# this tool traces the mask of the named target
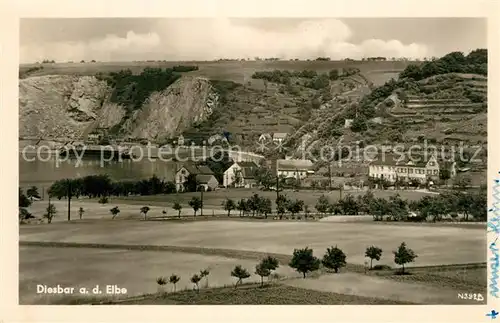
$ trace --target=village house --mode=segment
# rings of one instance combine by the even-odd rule
[[[210,136],[207,141],[207,142],[209,145],[213,145],[216,143],[225,144],[228,142],[226,137],[219,134],[215,134],[215,135]]]
[[[181,134],[177,139],[177,145],[180,146],[184,146],[185,142],[185,140],[183,136]]]
[[[310,175],[314,174],[313,165],[312,161],[308,160],[300,159],[277,159],[276,162],[276,174],[278,177],[293,178],[300,180],[305,178]]]
[[[256,186],[255,172],[259,167],[256,163],[252,162],[235,162],[224,171],[223,178],[223,187],[240,187],[251,188]]]
[[[435,180],[439,179],[440,173],[443,169],[447,169],[453,178],[456,174],[456,163],[448,161],[439,161],[435,155],[431,155],[426,158],[423,156],[415,156],[411,160],[405,153],[402,157],[391,153],[386,154],[379,155],[369,164],[369,177],[374,178],[382,178],[390,182],[394,182],[398,179],[401,179],[405,181],[417,180],[422,183],[426,183],[431,180]]]
[[[287,133],[274,133],[272,139],[274,143],[280,144],[285,140],[288,135]]]
[[[263,143],[263,142],[267,142],[272,140],[272,136],[268,133],[263,133],[259,136],[258,141],[258,142]]]
[[[205,166],[200,166],[193,163],[184,163],[177,171],[175,177],[176,190],[179,192],[185,191],[184,184],[187,180],[189,175],[195,175],[196,179],[199,183],[202,188],[206,191],[210,188],[212,190],[216,188],[219,184],[213,172],[209,167]]]

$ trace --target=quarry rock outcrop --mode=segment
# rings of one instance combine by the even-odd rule
[[[48,75],[48,76],[30,77],[19,80],[19,138],[34,138],[76,140],[84,140],[87,134],[97,128],[116,128],[122,137],[144,138],[148,139],[165,138],[176,136],[194,124],[205,120],[218,105],[219,97],[207,79],[192,77],[182,77],[167,88],[162,91],[152,93],[144,103],[141,108],[127,115],[125,106],[109,101],[113,89],[104,81],[100,80],[93,76]]]

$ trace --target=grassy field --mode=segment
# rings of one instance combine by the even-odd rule
[[[255,194],[271,199],[274,207],[274,202],[276,198],[276,191],[263,191],[256,189],[219,189],[221,190],[203,193],[205,207],[218,208],[227,197],[236,201],[242,198],[248,198]],[[169,206],[177,201],[185,205],[194,196],[200,197],[200,193],[184,193],[180,194],[147,196],[115,197],[112,203],[139,204],[149,203],[152,205],[165,206]],[[288,197],[294,199],[299,199],[304,201],[306,205],[312,207],[316,204],[318,199],[321,195],[325,195],[333,202],[340,198],[340,191],[331,191],[329,192],[317,190],[306,190],[295,192],[291,190],[285,190],[279,194],[284,194]],[[373,193],[377,197],[381,197],[386,198],[397,193],[400,194],[403,199],[416,200],[428,194],[427,193],[414,191],[407,191],[403,190],[399,191],[388,190],[386,191],[377,190]],[[343,198],[348,194],[355,196],[366,194],[365,192],[359,191],[342,191]]]
[[[296,287],[325,292],[350,295],[355,298],[346,299],[344,303],[355,302],[357,296],[372,297],[386,296],[386,301],[399,301],[431,303],[451,303],[457,289],[473,285],[453,284],[451,278],[449,288],[442,287],[440,291],[432,284],[417,282],[398,281],[382,276],[361,274],[365,247],[375,244],[385,250],[379,263],[394,266],[392,252],[403,240],[418,254],[415,266],[484,262],[485,246],[485,229],[450,227],[440,228],[369,223],[301,222],[271,221],[265,222],[224,220],[214,221],[171,221],[103,220],[90,219],[48,224],[20,226],[20,252],[19,256],[20,284],[20,299],[23,304],[43,304],[55,302],[55,295],[36,294],[36,286],[40,284],[52,286],[59,284],[64,286],[92,288],[96,285],[116,285],[127,288],[127,297],[157,292],[156,278],[176,273],[182,277],[178,289],[191,289],[190,276],[205,268],[210,268],[209,287],[229,286],[235,282],[229,273],[235,265],[241,264],[254,275],[247,282],[258,282],[261,278],[253,274],[256,262],[267,254],[276,254],[282,263],[278,271],[279,276],[288,278],[285,283]],[[320,275],[318,279],[313,275],[306,283],[299,279],[300,275],[286,266],[294,249],[308,246],[314,250],[316,256],[321,257],[327,248],[335,244],[346,253],[348,266],[340,276]],[[317,302],[344,302],[343,298],[330,297]],[[399,291],[381,295],[378,290],[395,290]],[[418,284],[419,293],[411,293],[416,288],[411,284]],[[236,296],[229,302],[240,302]],[[296,302],[294,297],[287,302]]]
[[[329,246],[338,245],[348,256],[348,263],[363,264],[365,247],[373,244],[383,248],[384,254],[380,263],[393,265],[392,251],[404,240],[419,256],[414,264],[419,266],[479,262],[484,262],[484,255],[486,251],[485,241],[486,237],[484,228],[441,227],[392,225],[387,224],[379,225],[372,223],[344,223],[273,221],[264,222],[242,221],[191,221],[183,223],[168,221],[137,221],[102,220],[85,222],[55,223],[48,225],[24,225],[20,227],[20,241],[33,241],[138,245],[151,245],[227,249],[291,255],[294,248],[311,247],[321,256]]]
[[[154,295],[138,300],[132,300],[118,303],[122,305],[267,305],[271,304],[276,305],[385,305],[412,304],[408,302],[401,302],[379,299],[371,297],[364,297],[340,294],[303,289],[280,284],[273,284],[271,285],[266,285],[262,288],[258,285],[243,285],[237,289],[231,288],[217,288],[202,290],[198,293],[191,291],[186,291],[163,295]]]
[[[379,85],[383,83],[396,75],[408,65],[417,62],[401,62],[397,61],[379,62],[364,62],[358,61],[354,62],[336,61],[227,61],[223,62],[108,62],[86,63],[67,63],[43,64],[43,69],[29,75],[36,76],[60,74],[65,75],[93,75],[99,72],[116,72],[123,69],[129,69],[134,73],[140,73],[145,67],[156,67],[165,68],[180,65],[197,65],[200,70],[188,73],[191,75],[206,77],[211,79],[230,80],[235,82],[244,83],[248,81],[253,73],[257,71],[273,70],[275,69],[298,70],[311,69],[320,72],[327,72],[332,69],[355,67],[360,69],[374,84]],[[22,72],[36,65],[34,64],[20,65],[20,71]]]
[[[147,216],[154,217],[164,217],[163,211],[167,212],[167,216],[176,217],[178,212],[172,209],[174,202],[179,202],[183,206],[182,217],[193,216],[193,211],[188,204],[192,197],[200,197],[200,192],[197,193],[182,193],[178,194],[120,197],[111,197],[108,204],[99,204],[97,199],[80,198],[72,200],[71,207],[72,219],[78,218],[78,211],[81,206],[85,210],[84,219],[111,218],[109,209],[118,205],[121,211],[118,218],[141,218],[139,209],[147,204],[151,209]],[[250,198],[254,193],[271,199],[273,209],[275,209],[276,192],[270,191],[263,191],[256,189],[222,189],[215,191],[203,193],[204,207],[204,215],[227,215],[227,211],[223,209],[222,204],[227,197],[236,201],[244,198]],[[290,198],[303,200],[313,213],[315,211],[314,206],[320,196],[324,194],[333,202],[340,198],[340,191],[333,191],[329,192],[323,191],[305,190],[296,192],[289,190],[280,192]],[[386,198],[397,193],[404,199],[417,200],[429,193],[414,191],[382,191],[378,190],[373,192],[376,197],[382,197]],[[67,212],[67,200],[52,200],[58,211],[54,221],[65,221]],[[45,213],[48,201],[37,201],[27,209],[35,216],[40,217]],[[348,194],[355,196],[366,194],[359,191],[342,191],[344,197]],[[233,210],[231,215],[238,215],[238,210]]]

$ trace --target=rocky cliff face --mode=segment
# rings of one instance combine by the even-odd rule
[[[194,124],[206,119],[212,112],[212,107],[218,102],[218,97],[208,80],[200,78],[185,77],[180,79],[163,91],[153,93],[145,103],[140,110],[136,110],[132,117],[123,124],[123,131],[132,137],[139,138],[158,139],[171,137],[180,133]]]
[[[32,138],[80,140],[85,139],[86,135],[97,127],[110,128],[114,126],[119,127],[123,136],[152,139],[162,138],[175,136],[193,124],[207,118],[218,103],[218,96],[214,91],[209,81],[203,78],[183,77],[163,91],[152,93],[140,110],[137,110],[125,120],[125,107],[108,101],[112,90],[105,82],[91,76],[57,76],[30,77],[19,81],[19,117],[20,127],[19,134],[20,138]]]
[[[94,123],[110,90],[106,83],[93,77],[62,76],[58,75],[26,78],[19,81],[19,137],[24,138],[36,137],[49,138],[60,138],[77,139],[84,133],[86,129]]]

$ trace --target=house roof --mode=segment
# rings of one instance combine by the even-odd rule
[[[286,159],[278,159],[277,162],[277,169],[280,170],[305,170],[310,171],[308,170],[313,170],[313,165],[312,161],[308,160],[294,159],[284,160]]]
[[[208,167],[203,165],[197,166],[196,164],[192,163],[185,163],[181,166],[180,170],[181,168],[185,168],[188,172],[189,174],[202,175],[212,175],[214,174],[212,170]]]
[[[214,175],[211,175],[199,174],[197,175],[196,176],[196,180],[201,184],[206,184],[213,179],[215,179],[215,181],[217,181]]]
[[[241,170],[242,177],[245,179],[254,179],[255,177],[255,167],[242,167]]]
[[[226,171],[234,165],[236,164],[241,168],[248,168],[255,169],[259,167],[256,163],[252,162],[245,161],[239,162],[234,162],[234,161],[228,165],[227,166],[224,170],[224,172]]]
[[[410,159],[407,153],[402,154],[387,153],[383,154],[377,154],[373,159],[369,165],[392,166],[406,166],[421,167],[425,167],[432,156],[430,155],[426,156],[422,154],[412,154]],[[439,166],[443,166],[448,167],[452,165],[452,161],[440,160],[438,162]]]
[[[237,162],[237,164],[241,167],[253,168],[257,168],[258,166],[255,162],[243,161],[241,162]]]
[[[273,138],[285,138],[289,135],[286,133],[274,133],[273,136]]]

